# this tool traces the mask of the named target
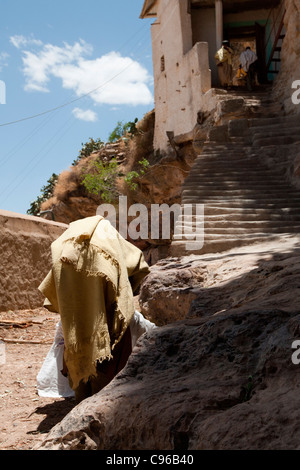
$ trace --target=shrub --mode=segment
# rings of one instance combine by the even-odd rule
[[[128,185],[130,190],[136,190],[138,186],[137,182],[138,178],[144,175],[149,166],[149,161],[145,158],[144,158],[138,162],[140,167],[136,170],[131,171],[126,174],[124,179],[127,184]]]
[[[112,143],[120,139],[128,134],[132,136],[137,132],[136,122],[137,123],[138,122],[138,118],[137,118],[133,121],[134,122],[130,121],[124,124],[122,121],[118,121],[117,125],[116,126],[109,136],[108,140],[111,144]]]
[[[88,171],[83,172],[82,177],[82,183],[88,192],[92,194],[99,195],[103,201],[109,202],[113,202],[118,195],[117,190],[115,186],[116,178],[121,175],[118,169],[118,163],[114,158],[109,162],[105,163],[100,160],[95,160],[89,167]]]

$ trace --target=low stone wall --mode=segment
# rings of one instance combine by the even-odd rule
[[[36,308],[43,305],[43,297],[38,290],[39,285],[51,267],[51,258],[50,247],[52,242],[56,239],[65,231],[68,226],[64,224],[50,221],[36,217],[28,216],[0,210],[0,311],[17,310],[21,309]]]

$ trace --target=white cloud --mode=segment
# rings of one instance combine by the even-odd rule
[[[74,108],[72,112],[73,112],[74,116],[78,119],[89,122],[95,122],[97,119],[97,115],[94,111],[90,110],[84,110],[80,108]]]
[[[90,98],[97,104],[124,105],[148,105],[154,101],[148,85],[152,83],[152,78],[141,64],[129,57],[122,57],[118,52],[110,52],[99,58],[93,59],[86,58],[93,52],[92,46],[81,40],[71,45],[64,43],[62,47],[43,43],[38,51],[23,50],[23,71],[26,79],[25,90],[32,91],[48,92],[51,78],[55,77],[61,80],[63,88],[73,90],[77,96],[90,94]],[[30,45],[34,38],[27,39],[22,36],[15,36],[10,40],[19,48]]]
[[[1,71],[3,67],[8,65],[7,63],[7,59],[9,56],[9,54],[5,52],[0,52],[0,71]]]
[[[16,35],[10,37],[10,42],[18,49],[31,46],[42,46],[43,44],[43,42],[32,37],[27,38],[22,35]]]

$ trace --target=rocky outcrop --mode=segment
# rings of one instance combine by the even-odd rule
[[[279,237],[275,240],[234,249],[223,253],[208,254],[200,256],[192,255],[179,258],[171,258],[159,261],[151,270],[142,286],[139,298],[141,312],[158,325],[164,325],[185,318],[213,316],[222,312],[239,312],[253,308],[269,310],[276,305],[292,312],[297,310],[297,300],[298,282],[300,274],[299,267],[300,257],[298,236],[286,235]]]
[[[283,103],[287,113],[295,114],[300,112],[300,104],[294,104],[292,100],[292,95],[296,90],[292,87],[293,81],[300,81],[300,51],[299,47],[300,33],[300,0],[283,0],[286,8],[284,23],[286,34],[282,45],[281,56],[281,66],[279,75],[275,82],[274,91],[274,96]],[[297,89],[299,90],[299,85],[297,85]],[[297,93],[297,97],[299,98],[299,93]]]
[[[104,390],[75,407],[45,438],[39,449],[62,450],[78,449],[135,450],[184,450],[299,449],[299,425],[300,413],[299,380],[300,366],[292,362],[292,342],[300,337],[298,296],[300,276],[300,238],[286,237],[275,242],[243,248],[217,255],[164,260],[154,267],[143,288],[151,289],[151,282],[157,273],[158,279],[151,292],[153,313],[159,306],[159,299],[174,297],[173,302],[165,302],[159,316],[166,319],[183,317],[180,321],[162,326],[140,338],[125,368]],[[194,300],[184,312],[181,303],[176,301],[181,274],[185,288],[194,293]],[[179,281],[173,285],[175,267]],[[146,306],[141,293],[141,308]],[[195,273],[199,273],[198,286],[195,280]],[[167,277],[171,280],[167,287]]]
[[[53,222],[36,217],[22,215],[6,211],[0,211],[0,255],[1,259],[0,270],[0,311],[36,308],[42,306],[44,299],[42,295],[38,290],[39,285],[51,267],[51,254],[50,249],[51,243],[63,233],[66,229],[67,225]]]

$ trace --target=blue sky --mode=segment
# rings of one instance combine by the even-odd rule
[[[141,118],[154,107],[153,98],[152,56],[150,28],[151,20],[141,20],[139,16],[143,5],[143,0],[58,0],[0,0],[0,142],[0,209],[26,214],[30,204],[40,193],[41,188],[53,173],[59,173],[70,166],[77,156],[82,144],[88,141],[90,137],[107,141],[109,135],[119,121],[130,121]],[[42,116],[26,119],[37,114]]]

